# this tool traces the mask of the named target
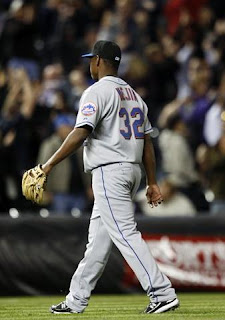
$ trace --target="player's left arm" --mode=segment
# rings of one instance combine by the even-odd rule
[[[92,129],[91,127],[87,126],[82,126],[84,127],[75,128],[73,129],[64,141],[60,147],[50,158],[46,163],[42,165],[42,167],[43,171],[47,174],[49,174],[53,167],[76,151],[83,143],[90,133]]]
[[[156,166],[155,155],[153,145],[149,134],[145,134],[144,138],[144,142],[143,157],[142,159],[146,174],[147,185],[146,190],[146,195],[148,203],[153,207],[153,206],[157,206],[159,204],[163,201],[161,193],[158,185],[156,181],[155,170],[156,172]]]

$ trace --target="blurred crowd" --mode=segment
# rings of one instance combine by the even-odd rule
[[[17,208],[24,211],[39,210],[35,205],[25,200],[21,193],[21,179],[23,171],[39,163],[43,163],[60,145],[75,124],[80,98],[84,90],[93,83],[89,73],[89,63],[81,59],[81,54],[89,52],[97,40],[111,40],[117,42],[122,50],[122,60],[118,75],[125,80],[142,96],[149,108],[149,118],[154,128],[152,135],[157,161],[157,173],[164,199],[163,205],[153,209],[148,206],[145,199],[144,180],[135,200],[136,211],[148,215],[170,215],[225,214],[225,39],[225,2],[220,0],[47,0],[1,0],[0,5],[0,212],[6,212],[11,208]],[[93,202],[90,176],[83,173],[81,150],[57,166],[49,177],[43,207],[54,213],[82,213],[89,212]]]

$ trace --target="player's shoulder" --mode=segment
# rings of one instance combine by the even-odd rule
[[[98,82],[96,82],[86,89],[83,93],[83,97],[89,96],[90,95],[94,95],[94,96],[98,95],[100,96],[105,92],[102,90],[103,86],[102,84],[99,80]]]
[[[104,77],[97,82],[95,83],[85,90],[83,94],[83,98],[90,96],[97,96],[102,99],[104,100],[106,99],[107,101],[107,97],[111,97],[113,89],[114,91],[116,86],[116,84],[111,82],[105,79],[109,77]]]
[[[95,91],[95,88],[98,83],[97,82],[93,84],[86,89],[84,90],[83,95],[84,96],[89,94]]]
[[[106,87],[102,87],[102,84],[98,81],[89,87],[84,91],[80,100],[80,105],[84,106],[85,105],[88,103],[89,108],[90,103],[93,104],[92,107],[98,105],[98,107],[103,106],[107,103],[108,99],[109,95],[110,97],[110,92],[108,91]]]

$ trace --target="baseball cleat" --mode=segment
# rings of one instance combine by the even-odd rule
[[[160,302],[154,303],[156,302],[150,302],[146,309],[145,308],[144,313],[148,314],[151,313],[161,313],[169,311],[174,310],[179,307],[179,300],[176,298],[171,300]]]
[[[62,302],[57,305],[53,305],[50,307],[50,311],[55,314],[66,314],[79,313],[81,312],[78,312],[74,310],[73,310],[66,305],[66,301],[64,301]]]

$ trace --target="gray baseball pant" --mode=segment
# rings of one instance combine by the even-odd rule
[[[90,221],[88,241],[84,257],[79,264],[77,269],[72,278],[70,286],[70,291],[66,298],[66,302],[69,307],[81,313],[88,304],[91,293],[104,270],[106,264],[108,260],[112,245],[114,243],[136,275],[146,293],[150,297],[152,302],[156,302],[165,301],[176,297],[175,291],[171,286],[171,282],[159,269],[139,231],[137,231],[134,216],[134,209],[132,199],[136,193],[140,183],[141,177],[141,170],[139,164],[123,163],[116,163],[110,165],[99,167],[92,171],[93,178],[92,182],[95,201],[92,214]]]

